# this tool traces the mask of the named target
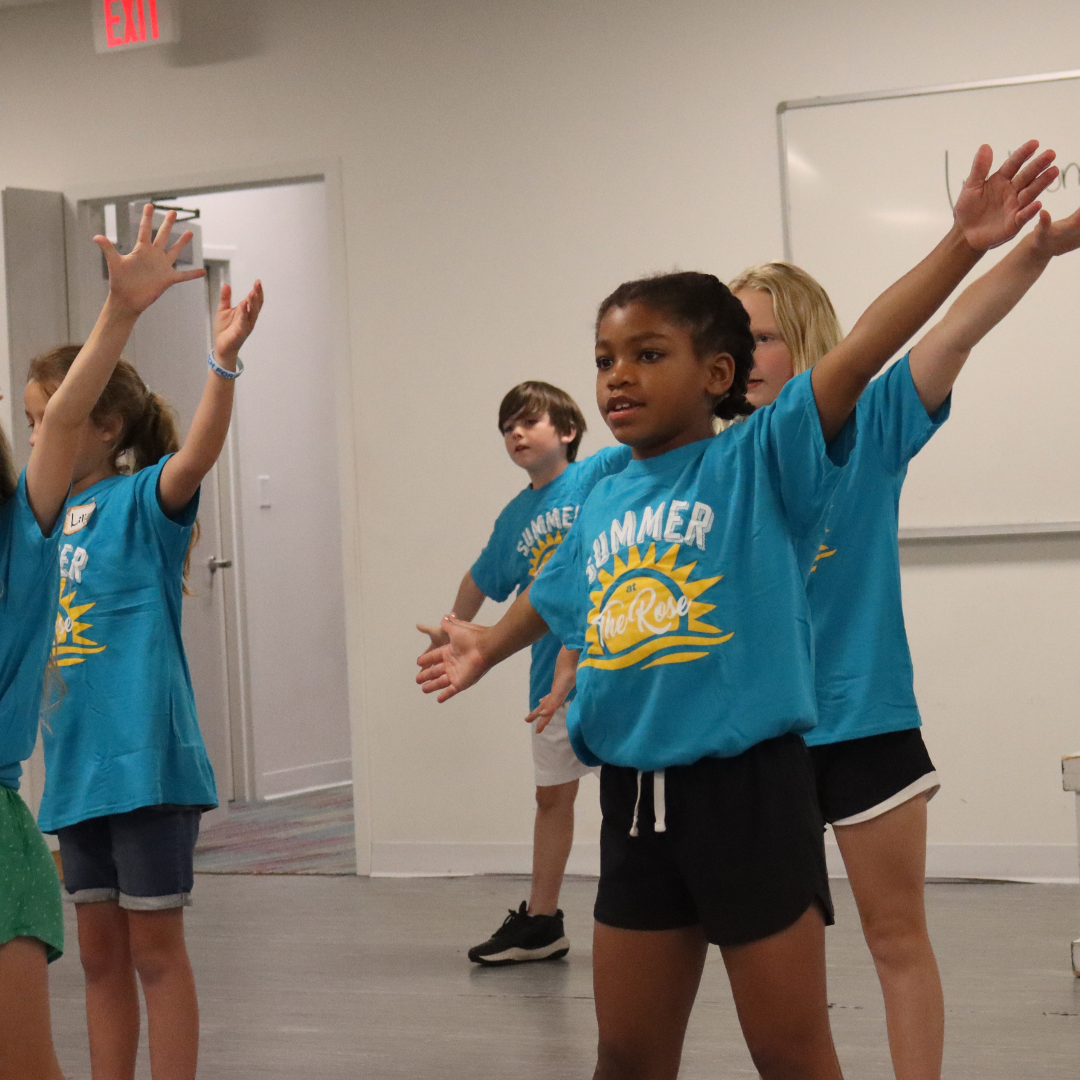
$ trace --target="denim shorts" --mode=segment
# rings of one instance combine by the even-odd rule
[[[89,819],[58,830],[65,889],[75,904],[116,900],[125,909],[149,911],[189,906],[193,882],[193,856],[203,810],[196,806],[165,805],[146,806],[124,813]]]

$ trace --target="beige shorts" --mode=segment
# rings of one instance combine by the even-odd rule
[[[542,732],[537,733],[535,723],[531,725],[535,783],[537,787],[554,786],[572,782],[590,773],[599,775],[600,769],[587,766],[578,759],[573,750],[569,739],[566,722],[567,706],[563,705],[558,709]]]

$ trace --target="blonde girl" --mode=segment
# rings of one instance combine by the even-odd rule
[[[137,985],[141,983],[147,1010],[151,1073],[156,1080],[191,1080],[196,1074],[199,1023],[195,985],[184,942],[183,913],[192,889],[192,857],[202,811],[216,804],[214,779],[199,730],[181,635],[181,610],[184,569],[198,506],[200,484],[221,451],[229,427],[240,349],[253,329],[263,302],[260,283],[234,308],[228,286],[222,289],[205,389],[183,446],[167,403],[148,389],[131,365],[120,362],[82,425],[58,561],[61,578],[54,653],[68,688],[45,733],[46,781],[39,818],[42,829],[59,835],[66,890],[76,906],[94,1080],[131,1080],[134,1074],[140,1022]],[[72,348],[54,351],[32,362],[25,403],[37,438],[51,401],[72,363]]]
[[[46,964],[61,955],[63,942],[60,889],[52,856],[18,792],[21,762],[30,756],[36,739],[44,678],[54,626],[59,582],[58,549],[62,535],[62,511],[90,412],[110,377],[140,313],[173,284],[203,276],[203,271],[176,271],[173,263],[193,234],[186,231],[172,248],[167,243],[176,214],[168,214],[155,240],[151,240],[152,208],[145,208],[134,251],[121,257],[104,236],[94,238],[106,257],[111,289],[94,330],[57,385],[35,424],[29,464],[16,481],[8,439],[0,432],[0,1080],[58,1080],[61,1076],[51,1038]]]
[[[938,778],[923,741],[902,611],[897,535],[899,498],[909,462],[948,417],[952,386],[973,346],[1014,307],[1054,257],[1080,247],[1080,213],[1054,224],[1043,210],[1035,228],[998,265],[963,292],[940,323],[861,395],[856,411],[858,442],[837,495],[823,545],[804,554],[813,567],[807,589],[814,632],[818,725],[806,735],[822,815],[833,827],[884,995],[889,1043],[897,1080],[939,1080],[943,1053],[944,1013],[941,983],[927,929],[924,904],[927,804],[939,788]],[[771,405],[791,379],[812,368],[842,337],[833,307],[823,288],[803,270],[784,262],[747,268],[729,284],[749,314],[756,347],[746,397],[757,409]]]

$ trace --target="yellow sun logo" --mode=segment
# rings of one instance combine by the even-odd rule
[[[814,564],[811,568],[810,573],[814,572],[817,568],[817,563],[821,560],[830,557],[836,553],[837,549],[829,549],[826,544],[821,544],[818,553],[815,557]]]
[[[654,542],[642,559],[636,545],[628,547],[625,561],[616,554],[612,572],[599,570],[597,590],[589,594],[592,603],[586,640],[588,647],[581,665],[610,670],[630,667],[661,652],[642,667],[688,662],[707,656],[710,648],[730,640],[734,636],[701,620],[716,606],[700,602],[697,598],[722,579],[722,575],[696,581],[689,580],[697,562],[675,567],[681,545],[675,544],[658,561]]]
[[[96,604],[93,602],[81,605],[74,604],[77,590],[73,590],[65,595],[67,579],[61,579],[60,594],[60,610],[57,615],[54,645],[52,651],[52,655],[57,665],[61,667],[82,663],[87,655],[104,651],[105,646],[83,636],[83,631],[92,628],[92,623],[78,621]]]
[[[553,535],[548,533],[533,546],[530,552],[531,557],[530,562],[529,575],[534,579],[561,543],[564,536],[560,530]]]

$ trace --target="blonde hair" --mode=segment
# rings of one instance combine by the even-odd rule
[[[729,283],[731,292],[750,289],[768,292],[772,298],[777,328],[791,353],[794,376],[810,369],[843,338],[843,333],[833,305],[823,287],[804,270],[787,262],[776,261],[746,268]]]

